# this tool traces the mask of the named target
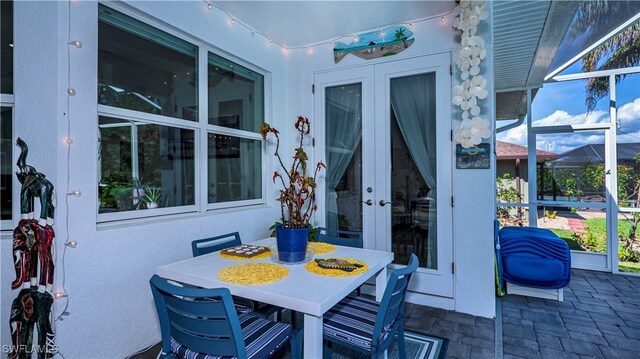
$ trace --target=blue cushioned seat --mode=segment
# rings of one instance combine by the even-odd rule
[[[243,314],[238,317],[245,342],[247,358],[267,358],[288,341],[292,332],[291,326],[286,324],[275,322],[254,316],[250,314]],[[178,359],[234,359],[238,356],[223,356],[206,354],[191,350],[185,346],[180,344],[173,338],[171,338],[171,351],[175,354]]]
[[[498,245],[496,249],[499,259],[498,263],[501,276],[506,282],[524,286],[546,289],[558,289],[567,286],[570,280],[571,270],[571,254],[567,243],[550,230],[540,228],[518,227],[504,227],[497,234]]]

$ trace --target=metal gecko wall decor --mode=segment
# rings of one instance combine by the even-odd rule
[[[33,352],[37,353],[38,358],[51,358],[56,353],[55,336],[51,323],[53,298],[52,294],[54,274],[54,263],[52,253],[52,247],[55,236],[53,225],[55,206],[55,191],[52,183],[32,166],[27,165],[28,145],[19,137],[15,143],[21,150],[17,163],[16,177],[21,184],[20,199],[21,218],[13,233],[13,256],[16,278],[11,285],[12,289],[22,288],[11,305],[10,329],[12,344],[8,359],[22,359],[31,358]],[[39,198],[40,208],[39,220],[34,219],[35,197]],[[33,336],[34,326],[38,331],[38,344],[33,346]]]

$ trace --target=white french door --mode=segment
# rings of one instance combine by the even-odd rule
[[[314,79],[315,88],[316,156],[328,165],[325,181],[321,182],[317,194],[320,209],[317,213],[317,219],[323,226],[344,230],[363,231],[366,248],[393,251],[395,255],[394,263],[406,264],[411,253],[415,253],[420,261],[420,268],[410,283],[410,290],[426,294],[453,298],[451,196],[452,145],[450,140],[451,122],[451,108],[450,104],[451,80],[449,72],[450,54],[444,53],[415,58],[315,74]]]

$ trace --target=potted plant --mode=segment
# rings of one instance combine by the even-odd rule
[[[286,167],[279,152],[280,144],[279,131],[264,122],[261,128],[261,134],[265,142],[271,133],[276,137],[276,146],[274,154],[284,172],[275,171],[273,175],[274,184],[278,179],[282,185],[278,199],[280,203],[282,225],[276,226],[276,236],[280,261],[293,262],[299,262],[305,259],[306,250],[310,229],[310,220],[317,207],[315,203],[316,177],[321,168],[326,168],[324,163],[318,162],[314,168],[312,176],[307,175],[308,165],[307,167],[308,156],[303,147],[304,137],[310,133],[310,122],[308,118],[299,115],[295,124],[295,129],[300,133],[299,144],[295,151],[291,167]]]
[[[144,190],[144,195],[143,200],[145,201],[147,209],[152,209],[157,208],[162,197],[162,188],[154,186],[146,186]]]

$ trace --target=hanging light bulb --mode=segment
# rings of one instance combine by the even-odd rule
[[[65,246],[67,246],[71,248],[77,248],[78,244],[76,241],[72,240],[65,242]]]
[[[334,47],[334,44],[332,40],[329,45],[331,49],[332,48]]]
[[[233,26],[235,23],[235,19],[233,18],[232,17],[230,21]]]
[[[81,42],[77,40],[72,40],[74,41],[69,41],[68,44],[71,45],[75,46],[77,48],[82,48],[82,44]]]
[[[353,42],[358,42],[359,40],[358,36],[354,35],[353,38]]]
[[[213,7],[213,4],[212,3],[208,3],[207,6],[210,11]]]
[[[269,46],[273,46],[274,43],[273,40],[270,40]]]
[[[307,48],[307,54],[309,54],[309,56],[312,52],[312,50],[309,46],[309,48]]]
[[[413,26],[411,22],[408,26],[409,29],[413,29]]]
[[[56,292],[53,294],[53,298],[57,300],[61,299],[61,298],[65,297],[65,294],[62,292]]]
[[[440,20],[443,24],[446,20],[446,19],[443,15]]]
[[[251,33],[251,37],[255,37],[255,31],[252,31]]]
[[[67,192],[67,195],[71,195],[76,197],[80,197],[82,193],[81,192],[79,189],[74,189],[76,190],[73,190],[69,192]]]
[[[67,90],[67,94],[70,96],[75,96],[76,92],[75,89],[74,89],[70,87]]]
[[[73,143],[73,139],[69,138],[65,138],[64,142],[69,145]]]

